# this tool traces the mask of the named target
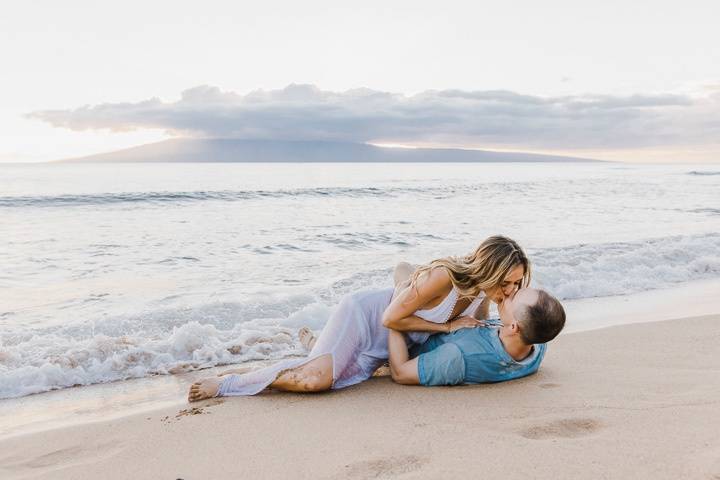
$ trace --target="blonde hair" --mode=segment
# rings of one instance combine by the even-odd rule
[[[507,237],[501,236],[491,236],[481,243],[475,251],[463,257],[448,257],[436,259],[429,263],[418,268],[414,273],[411,279],[411,285],[417,293],[417,279],[427,274],[434,268],[445,268],[449,275],[452,283],[458,292],[460,298],[475,298],[483,291],[500,285],[512,269],[518,266],[523,266],[524,270],[521,287],[527,287],[531,279],[531,270],[530,263],[525,253],[515,241]]]

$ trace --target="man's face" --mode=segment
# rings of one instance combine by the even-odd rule
[[[538,296],[538,291],[533,288],[522,288],[507,297],[498,305],[498,309],[503,326],[506,327],[516,323],[525,310],[536,303]]]

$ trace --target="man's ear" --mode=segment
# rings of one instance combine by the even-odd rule
[[[514,335],[519,334],[520,328],[518,323],[516,322],[512,322],[509,327],[512,334]]]

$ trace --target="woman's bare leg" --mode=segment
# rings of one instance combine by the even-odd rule
[[[400,262],[395,268],[393,273],[393,277],[395,288],[393,295],[393,299],[401,292],[410,285],[410,279],[416,268],[413,265],[406,262]]]
[[[330,353],[316,358],[299,367],[281,371],[269,387],[284,391],[309,393],[328,390],[332,387],[333,379],[333,362]],[[192,384],[188,394],[188,401],[193,402],[215,397],[224,378],[215,376],[206,378]]]
[[[276,379],[269,387],[283,391],[296,392],[317,392],[329,390],[332,386],[333,380],[333,366],[332,357],[329,353],[319,357],[306,364],[296,368],[283,371],[279,373]]]
[[[395,268],[393,274],[393,278],[395,287],[397,287],[401,284],[410,280],[411,275],[415,272],[415,267],[411,264],[407,262],[400,262]]]
[[[356,308],[344,302],[353,302],[352,296],[347,296],[341,302],[337,313],[331,316],[318,338],[312,352],[313,360],[285,360],[281,363],[243,374],[207,378],[193,384],[189,389],[188,400],[192,402],[217,396],[222,387],[223,394],[229,396],[256,393],[266,386],[280,390],[295,392],[316,392],[331,389],[334,381],[334,359],[331,352],[335,350],[352,324],[343,314],[349,308]],[[300,365],[299,367],[282,370],[285,365]]]

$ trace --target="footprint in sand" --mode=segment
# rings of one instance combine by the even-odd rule
[[[520,431],[520,435],[526,438],[534,440],[552,438],[575,438],[591,434],[600,429],[601,425],[598,421],[588,418],[576,418],[572,419],[563,419],[551,422],[546,424],[533,426]]]
[[[372,460],[351,463],[345,466],[345,471],[337,478],[366,479],[391,478],[421,469],[425,460],[419,457],[411,455],[411,456],[388,457]]]
[[[84,451],[80,446],[76,447],[72,447],[56,450],[36,457],[24,463],[23,466],[33,468],[40,468],[52,466],[63,461],[64,460],[70,458],[75,458]]]
[[[699,452],[695,452],[687,457],[688,466],[689,470],[685,474],[684,478],[703,478],[709,480],[720,480],[720,449],[713,449],[712,448]]]
[[[113,456],[122,451],[123,447],[122,443],[116,442],[94,444],[90,446],[73,446],[54,450],[28,458],[24,455],[0,458],[0,478],[3,471],[18,473],[30,472],[34,475],[43,472],[48,472],[67,467],[93,463]]]
[[[545,389],[556,388],[560,387],[562,385],[555,383],[542,383],[544,384],[539,384],[538,387],[541,388]]]

